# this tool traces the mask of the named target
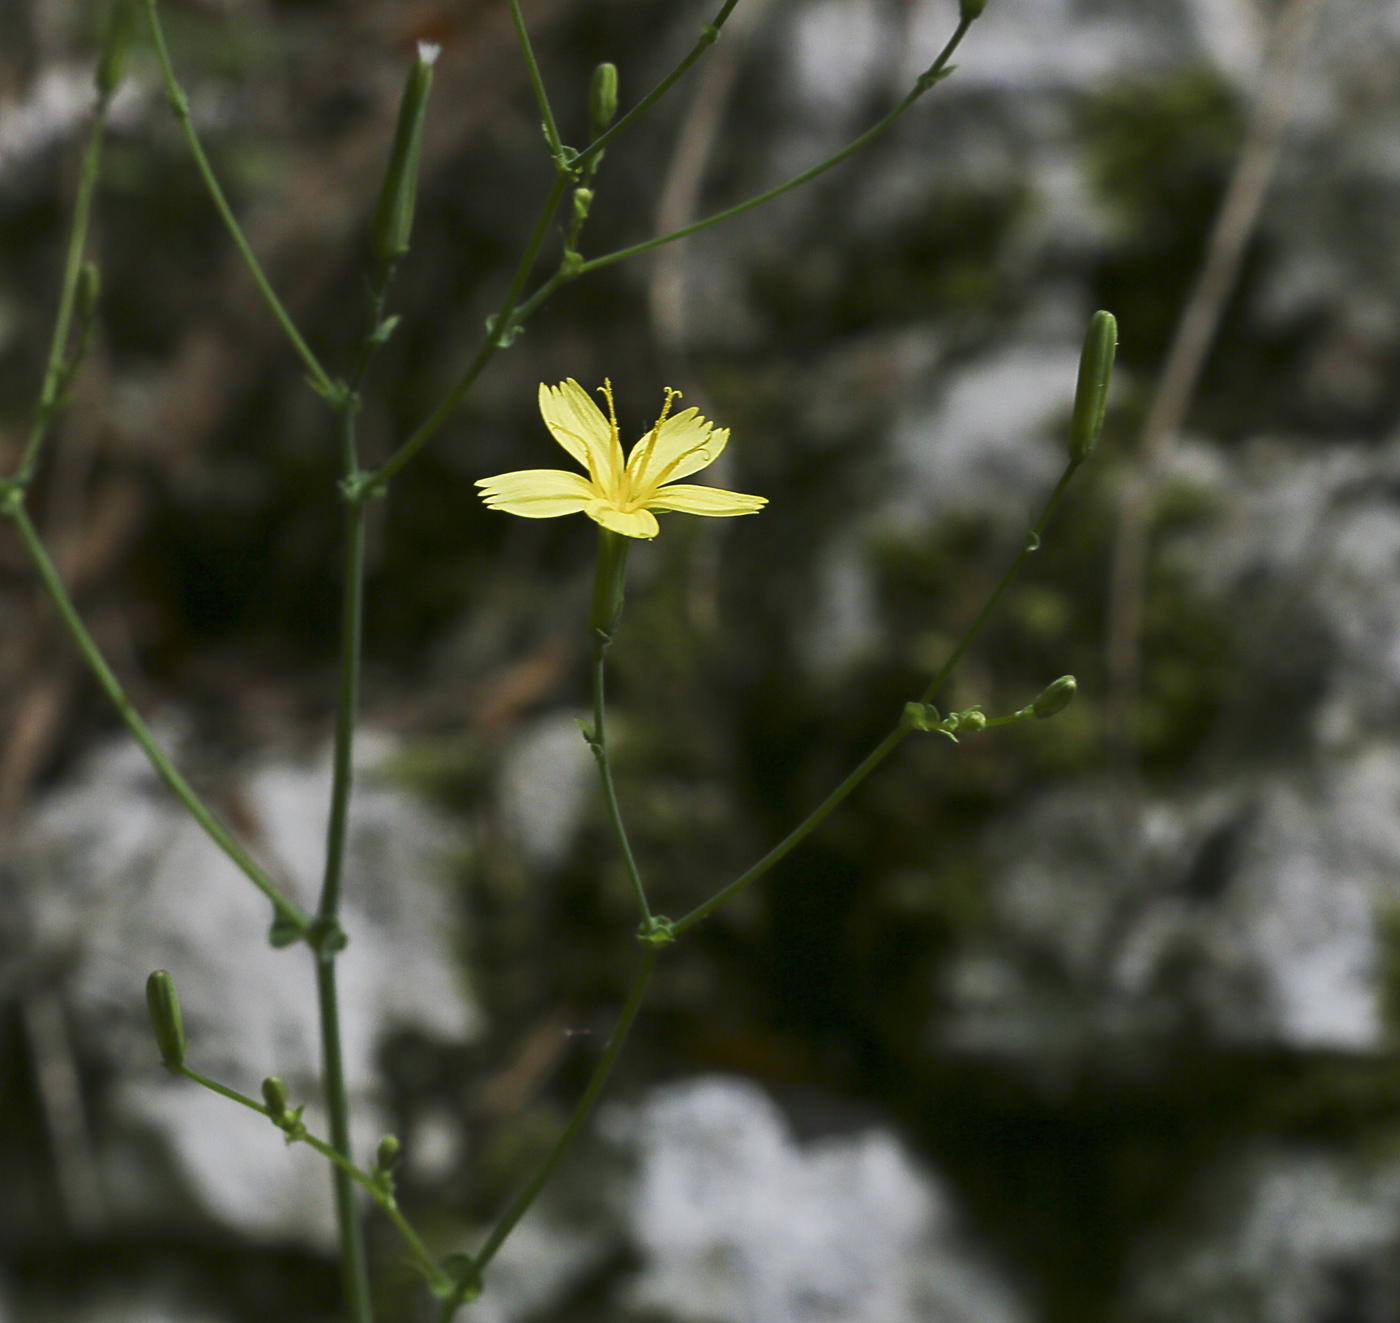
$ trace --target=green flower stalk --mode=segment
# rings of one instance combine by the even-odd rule
[[[95,84],[100,97],[105,100],[111,97],[125,76],[137,22],[137,6],[135,0],[113,0],[107,12],[101,48],[95,73]]]

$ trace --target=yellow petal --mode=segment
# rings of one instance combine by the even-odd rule
[[[675,511],[710,516],[734,516],[755,513],[768,503],[766,498],[700,485],[679,484],[662,487],[647,503],[650,510]]]
[[[629,537],[651,539],[659,533],[659,526],[654,516],[645,509],[625,513],[606,501],[594,500],[585,509],[585,513],[606,529]]]
[[[556,387],[540,384],[539,403],[543,419],[556,440],[599,481],[610,489],[614,489],[623,466],[621,447],[610,422],[587,392],[572,377]]]
[[[477,481],[481,496],[488,507],[527,518],[549,518],[582,511],[598,495],[589,481],[581,475],[564,471],[543,469],[512,472]]]
[[[665,420],[656,436],[649,433],[633,447],[627,466],[633,492],[640,494],[665,482],[691,474],[713,462],[724,449],[729,437],[729,429],[716,429],[692,407]]]

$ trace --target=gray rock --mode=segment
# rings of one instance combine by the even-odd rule
[[[170,1195],[131,1146],[154,1134],[202,1212],[249,1238],[329,1245],[333,1231],[325,1162],[302,1146],[287,1149],[265,1119],[160,1071],[144,1006],[144,981],[153,968],[169,968],[180,992],[192,1067],[254,1096],[264,1075],[282,1075],[318,1134],[326,1129],[315,1095],[320,1056],[313,967],[305,949],[274,951],[266,941],[271,907],[172,800],[133,744],[123,740],[92,753],[74,779],[36,806],[5,863],[7,948],[25,950],[25,964],[10,971],[23,996],[41,990],[57,997],[77,1051],[111,1082],[103,1105],[115,1116],[114,1137],[97,1156],[105,1216],[160,1218],[171,1213]],[[392,779],[392,741],[368,734],[360,740],[342,919],[351,941],[339,964],[343,1044],[359,1149],[367,1160],[382,1125],[375,1055],[388,1034],[412,1029],[445,1044],[469,1040],[479,1020],[454,955],[455,919],[445,872],[454,837],[438,818]],[[306,762],[268,758],[238,780],[234,804],[246,837],[304,906],[315,908],[329,788],[329,762],[325,756]]]

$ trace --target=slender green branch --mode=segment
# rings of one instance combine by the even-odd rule
[[[1077,458],[1071,458],[1042,510],[1038,519],[1027,534],[1017,555],[987,600],[976,618],[940,669],[933,677],[921,695],[919,702],[929,703],[950,677],[953,670],[975,638],[1030,555],[1039,549],[1041,539],[1050,518],[1082,461]]]
[[[23,505],[21,489],[11,484],[4,492],[1,508],[13,521],[48,594],[90,670],[158,774],[209,837],[270,901],[283,924],[304,935],[311,925],[307,916],[273,881],[207,807],[161,749],[95,643],[80,616]]]
[[[733,206],[673,231],[584,262],[572,272],[574,278],[676,241],[752,210],[816,178],[849,158],[886,130],[933,86],[950,72],[947,64],[975,19],[964,15],[947,44],[932,65],[917,79],[913,88],[894,108],[874,125],[831,156],[783,183]]]
[[[732,897],[766,874],[814,831],[903,741],[913,728],[903,718],[866,757],[817,807],[809,816],[751,867],[694,910],[671,925],[671,934],[676,937],[707,917]],[[923,692],[920,702],[925,704],[940,689],[977,635],[1030,554],[1039,547],[1042,533],[1081,461],[1072,458],[1044,506],[1038,519],[1024,539],[1020,551],[946,661]],[[1002,720],[986,724],[1005,724]]]
[[[365,482],[366,494],[382,494],[395,476],[436,433],[460,403],[485,367],[499,349],[509,342],[520,326],[516,313],[519,299],[547,236],[557,206],[570,182],[570,174],[562,169],[558,171],[498,312],[490,321],[486,338],[474,359],[444,399],[414,432]]]
[[[661,82],[636,105],[580,153],[574,165],[581,165],[594,158],[643,115],[673,86],[717,39],[722,28],[739,1],[726,0],[714,20],[703,27],[701,35],[689,52]]]
[[[645,927],[651,924],[652,916],[641,877],[619,807],[606,740],[604,695],[606,640],[595,636],[593,666],[593,726],[589,743],[598,766],[608,814]]]
[[[888,115],[831,157],[781,185],[687,227],[582,263],[564,263],[523,303],[519,298],[545,239],[553,214],[571,179],[568,170],[560,170],[508,292],[480,350],[444,400],[384,464],[370,476],[369,486],[381,493],[408,461],[434,436],[462,400],[492,357],[522,328],[527,320],[561,285],[588,273],[679,239],[753,209],[818,176],[853,155],[905,113],[926,91],[952,71],[947,65],[977,15],[964,15],[943,51],[906,96]],[[707,34],[658,88],[579,155],[572,168],[592,158],[643,111],[658,99],[714,39]],[[715,34],[738,0],[728,0],[711,28]]]
[[[542,126],[550,153],[557,166],[564,166],[564,154],[555,119],[532,46],[520,4],[520,0],[509,0],[512,19],[526,64],[530,81],[542,116]]]
[[[334,938],[330,938],[316,954],[317,987],[322,1043],[324,1082],[331,1145],[336,1152],[348,1159],[351,1149],[348,1098],[340,1036]],[[342,1279],[353,1323],[372,1323],[373,1313],[362,1224],[351,1179],[338,1164],[334,1176],[334,1191],[341,1255]]]
[[[396,1226],[415,1258],[434,1285],[446,1287],[447,1281],[437,1261],[420,1236],[402,1213],[393,1194],[383,1188],[375,1178],[329,1144],[308,1131],[302,1126],[289,1131],[284,1128],[288,1141],[304,1143],[330,1162],[350,1179],[361,1186]],[[278,1124],[267,1106],[238,1091],[223,1085],[185,1066],[180,1066],[175,1073]]]
[[[339,392],[303,338],[269,282],[234,215],[200,142],[192,121],[188,101],[176,78],[157,11],[157,0],[145,0],[150,28],[168,99],[208,192],[265,302],[303,362],[317,391],[328,399],[335,399]]]
[[[313,943],[317,964],[317,986],[323,1052],[324,1084],[332,1145],[348,1160],[350,1152],[349,1100],[341,1047],[335,960],[345,941],[339,920],[354,773],[354,741],[359,706],[363,629],[366,499],[361,479],[356,426],[362,382],[371,357],[381,341],[380,330],[386,291],[394,269],[393,261],[381,263],[371,291],[368,323],[352,375],[338,409],[344,475],[342,486],[346,515],[338,690],[324,871]],[[358,1323],[373,1318],[363,1233],[350,1177],[339,1164],[333,1175],[345,1288],[352,1317]]]
[[[532,1179],[506,1210],[475,1257],[474,1263],[478,1274],[489,1264],[537,1196],[589,1116],[606,1083],[638,1012],[660,953],[660,947],[648,946],[644,950],[641,964],[631,986],[621,1015],[583,1094],[564,1130]]]
[[[82,158],[72,227],[70,233],[57,315],[45,373],[29,436],[14,479],[21,487],[30,481],[44,440],[59,409],[72,368],[67,359],[69,335],[89,228],[93,200],[100,174],[101,151],[109,112],[110,93],[99,93]]]

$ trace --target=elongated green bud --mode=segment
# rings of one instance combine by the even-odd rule
[[[112,0],[107,12],[103,38],[95,73],[96,88],[102,97],[110,97],[125,76],[136,28],[137,16],[137,0]]]
[[[158,970],[149,975],[146,986],[147,1005],[158,1048],[164,1065],[171,1070],[178,1070],[184,1066],[186,1045],[178,999],[170,972]]]
[[[1103,424],[1117,345],[1117,323],[1111,312],[1098,311],[1092,320],[1082,350],[1077,386],[1069,437],[1071,458],[1080,463],[1088,460],[1095,450]]]
[[[589,94],[590,130],[594,139],[601,136],[611,124],[616,115],[618,103],[618,74],[616,66],[609,62],[603,62],[594,67]]]
[[[988,0],[960,0],[960,12],[963,22],[970,22],[980,17],[986,7]]]
[[[288,1089],[284,1081],[278,1077],[268,1077],[262,1082],[261,1091],[271,1119],[275,1122],[280,1122],[287,1113]]]
[[[372,241],[374,253],[382,265],[390,265],[403,257],[409,250],[414,215],[423,132],[433,77],[433,68],[440,52],[439,46],[421,42],[405,87],[384,185],[372,219]]]
[[[400,1141],[393,1134],[387,1134],[382,1137],[377,1147],[375,1169],[380,1172],[388,1172],[395,1164],[398,1158],[400,1150]]]
[[[1033,701],[1028,710],[1033,717],[1043,719],[1051,717],[1062,711],[1072,702],[1077,690],[1076,678],[1067,675],[1059,678],[1049,686]]]

